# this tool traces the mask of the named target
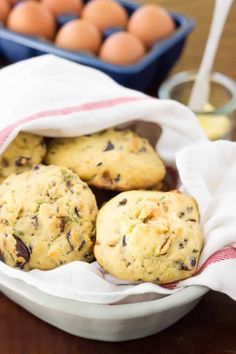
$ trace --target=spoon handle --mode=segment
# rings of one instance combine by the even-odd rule
[[[188,106],[195,111],[200,111],[204,110],[204,107],[208,100],[209,94],[209,79],[211,71],[217,50],[220,39],[228,13],[233,2],[233,0],[216,0],[215,5],[214,12],[209,34],[204,53],[198,74],[192,90]]]

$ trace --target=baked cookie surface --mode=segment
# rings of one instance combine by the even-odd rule
[[[129,130],[125,130],[121,131],[113,129],[109,129],[99,133],[75,138],[60,138],[54,139],[49,146],[48,152],[46,158],[46,163],[51,164],[68,167],[80,176],[81,179],[85,181],[90,185],[95,187],[121,191],[135,189],[143,189],[155,185],[163,179],[165,175],[165,167],[155,151],[150,144],[147,139],[141,137]]]
[[[198,208],[194,199],[179,192],[131,191],[121,193],[111,200],[100,209],[97,219],[97,231],[96,242],[94,250],[97,261],[108,273],[121,279],[131,281],[146,281],[161,284],[167,283],[190,277],[195,271],[203,243],[202,233],[200,228]]]
[[[97,212],[97,207],[94,195],[86,184],[80,180],[78,176],[68,169],[55,166],[49,166],[37,165],[33,170],[17,175],[10,175],[0,186],[0,260],[11,266],[27,270],[35,268],[44,270],[54,268],[62,264],[77,260],[90,262],[93,258],[93,249],[95,237],[95,223]]]
[[[0,157],[0,183],[6,178],[13,173],[18,174],[31,169],[35,165],[41,163],[46,153],[46,148],[43,137],[28,133],[20,132],[17,136]]]

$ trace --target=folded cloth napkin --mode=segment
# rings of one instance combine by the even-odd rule
[[[0,71],[0,105],[1,109],[0,132],[0,154],[21,130],[47,136],[60,136],[69,137],[91,133],[113,126],[129,126],[148,137],[156,148],[164,162],[177,168],[183,191],[195,197],[199,206],[205,243],[196,275],[186,280],[163,287],[151,283],[134,284],[123,282],[104,273],[97,263],[72,262],[50,271],[33,270],[26,272],[11,268],[0,261],[0,290],[1,288],[1,276],[20,280],[49,294],[65,298],[94,303],[107,304],[125,300],[131,295],[141,295],[141,300],[150,299],[150,293],[163,294],[170,294],[190,285],[200,284],[225,293],[236,299],[236,284],[234,280],[236,275],[236,250],[232,245],[236,240],[236,221],[234,209],[236,202],[236,191],[233,187],[236,176],[236,144],[228,142],[219,142],[211,143],[207,141],[194,116],[186,107],[174,101],[153,99],[141,93],[122,87],[101,72],[51,56],[46,55],[10,66]]]

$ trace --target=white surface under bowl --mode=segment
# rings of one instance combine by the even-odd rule
[[[209,290],[205,287],[199,286],[192,286],[184,289],[172,295],[167,296],[157,300],[130,304],[116,305],[100,305],[64,299],[55,296],[51,296],[19,280],[11,279],[0,273],[0,290],[9,298],[39,318],[71,334],[91,339],[107,341],[122,341],[140,338],[156,333],[171,325],[177,321],[190,311],[199,301],[204,294]]]

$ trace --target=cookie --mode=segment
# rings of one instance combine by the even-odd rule
[[[46,148],[43,137],[24,132],[20,132],[14,140],[0,157],[0,183],[6,178],[13,173],[18,174],[31,169],[33,165],[41,163],[46,153]]]
[[[79,175],[82,180],[86,181],[89,185],[101,188],[122,191],[136,189],[144,189],[155,185],[163,179],[165,175],[165,167],[155,151],[150,144],[147,139],[141,137],[129,130],[118,131],[114,129],[109,129],[99,133],[73,138],[58,138],[53,140],[49,146],[48,152],[46,158],[46,163],[55,165],[64,166],[69,168]]]
[[[199,222],[199,212],[194,199],[177,191],[167,192],[145,191],[129,191],[121,193],[112,199],[100,209],[97,219],[97,231],[95,249],[94,247],[95,257],[101,266],[110,274],[124,280],[153,282],[159,284],[164,284],[189,277],[195,272],[198,260],[203,244],[203,238]]]
[[[33,170],[17,175],[10,175],[0,186],[0,259],[10,266],[27,270],[35,268],[45,270],[54,268],[62,264],[77,260],[88,262],[93,260],[93,249],[95,237],[95,223],[97,212],[97,205],[93,194],[86,183],[82,182],[79,177],[70,170],[62,167],[37,165]]]

